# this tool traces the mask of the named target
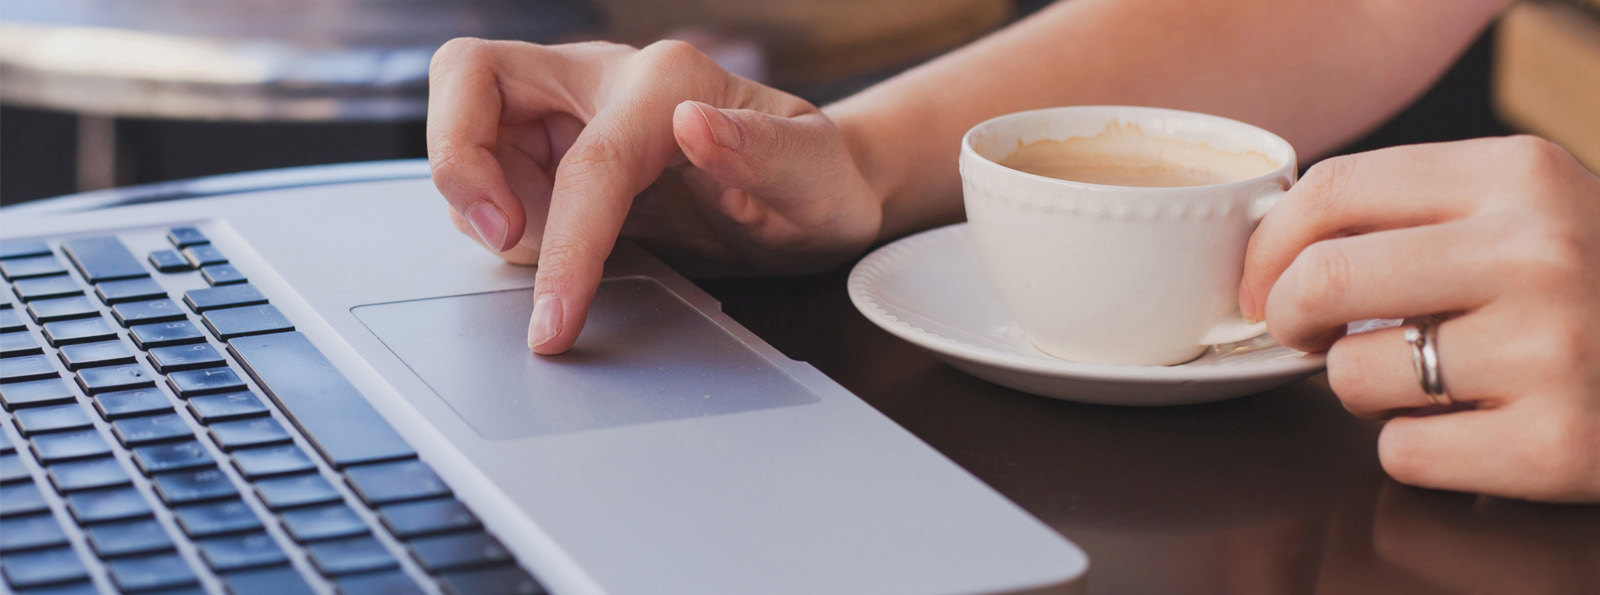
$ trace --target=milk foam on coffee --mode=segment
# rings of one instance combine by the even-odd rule
[[[1205,186],[1251,178],[1274,171],[1278,165],[1264,154],[1252,151],[1240,152],[1225,151],[1204,143],[1146,134],[1135,124],[1124,124],[1114,118],[1103,131],[1093,136],[1068,138],[1060,140],[1046,139],[1023,145],[1019,139],[1017,150],[998,162],[1005,166],[1028,173],[1055,178],[1103,185],[1149,187]]]

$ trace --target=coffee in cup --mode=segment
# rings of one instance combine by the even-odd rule
[[[1264,333],[1264,324],[1243,322],[1237,310],[1238,290],[1247,240],[1261,217],[1295,179],[1295,153],[1286,141],[1257,127],[1215,116],[1152,107],[1080,106],[1022,112],[992,119],[976,126],[962,140],[960,164],[967,215],[984,270],[1004,306],[1036,348],[1057,358],[1094,363],[1167,366],[1191,360],[1211,345],[1243,340]]]

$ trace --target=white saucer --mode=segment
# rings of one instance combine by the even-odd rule
[[[1143,406],[1176,405],[1220,400],[1259,392],[1311,376],[1324,369],[1325,357],[1282,347],[1266,336],[1243,342],[1213,347],[1196,360],[1173,366],[1138,366],[1093,364],[1054,359],[1034,347],[998,303],[981,267],[965,223],[922,232],[882,247],[864,258],[852,271],[847,287],[853,303],[869,320],[897,336],[930,351],[953,366],[987,380],[1036,395],[1088,403]]]

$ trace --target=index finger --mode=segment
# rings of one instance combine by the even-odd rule
[[[426,130],[428,159],[434,183],[455,211],[463,216],[491,250],[502,252],[515,246],[525,225],[525,214],[520,200],[510,187],[494,154],[504,100],[498,83],[497,48],[494,42],[459,37],[444,44],[435,54],[430,65],[428,108]]]
[[[567,351],[579,335],[603,273],[604,262],[612,251],[634,197],[648,187],[662,172],[677,149],[671,129],[671,111],[676,103],[663,101],[664,106],[622,105],[600,113],[588,124],[558,165],[542,242],[535,284],[535,304],[529,327],[529,347],[537,353],[549,355]]]

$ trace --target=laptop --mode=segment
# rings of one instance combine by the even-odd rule
[[[715,300],[643,250],[622,242],[610,260],[583,336],[569,354],[535,357],[524,345],[534,269],[505,265],[454,230],[429,179],[412,178],[253,192],[49,216],[0,211],[0,378],[0,592],[32,592],[731,594],[1060,592],[1081,589],[1088,562],[1082,551],[807,364],[790,360],[720,312]]]

